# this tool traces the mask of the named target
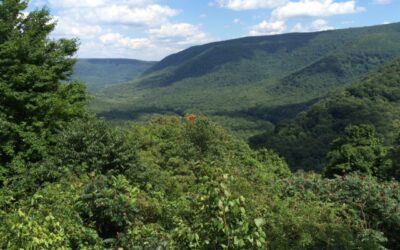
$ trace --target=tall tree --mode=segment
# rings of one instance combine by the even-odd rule
[[[83,116],[85,112],[86,96],[85,87],[77,82],[65,84],[72,72],[75,61],[72,57],[77,50],[77,41],[64,39],[54,40],[49,38],[50,33],[55,29],[55,23],[47,9],[41,9],[26,14],[27,0],[0,0],[0,133],[0,165],[7,165],[11,162],[21,165],[27,162],[40,160],[46,152],[46,146],[51,140],[52,135],[67,122],[75,118]]]

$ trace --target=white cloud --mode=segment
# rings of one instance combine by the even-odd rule
[[[166,23],[157,28],[153,28],[149,30],[149,34],[150,34],[159,39],[170,42],[175,42],[181,45],[198,44],[205,43],[210,41],[210,37],[205,33],[201,31],[199,27],[188,23]]]
[[[151,0],[49,0],[50,7],[51,6],[55,8],[69,9],[82,8],[95,8],[103,6],[108,6],[112,4],[120,4],[127,5],[131,7],[145,6],[153,3],[153,1]]]
[[[356,0],[344,0],[340,1],[332,0],[298,0],[294,1],[284,0],[215,0],[212,5],[237,11],[255,9],[268,8],[273,9],[270,18],[250,28],[249,35],[269,35],[282,33],[286,31],[286,24],[288,19],[303,17],[311,17],[318,18],[357,13],[365,10],[364,8],[357,5]],[[317,19],[309,25],[304,25],[298,22],[292,29],[292,31],[301,32],[318,31],[332,29],[324,19]],[[382,4],[390,2],[393,0],[374,0]],[[232,23],[239,23],[239,19],[235,19]]]
[[[49,2],[50,6],[57,8],[81,8],[83,7],[88,8],[92,8],[101,6],[105,4],[107,2],[104,0],[50,0]]]
[[[149,39],[145,38],[130,38],[126,37],[119,33],[107,33],[99,37],[99,40],[104,44],[113,45],[111,46],[118,47],[123,47],[133,49],[140,49],[153,47],[152,43]]]
[[[327,21],[322,19],[318,19],[314,21],[313,21],[311,25],[311,31],[320,31],[333,29],[333,27],[329,25]]]
[[[301,0],[297,2],[292,1],[275,9],[272,14],[272,17],[277,20],[282,20],[297,17],[325,17],[337,15],[350,14],[356,13],[365,10],[362,8],[357,6],[355,1],[336,2],[332,0]]]
[[[176,15],[180,12],[167,6],[152,4],[136,6],[125,4],[124,1],[116,1],[110,4],[101,4],[98,2],[93,1],[92,3],[95,7],[89,7],[88,3],[77,5],[83,7],[69,7],[61,10],[61,15],[64,17],[70,18],[81,22],[97,24],[114,24],[133,25],[138,26],[142,25],[147,26],[154,26],[167,21],[167,19]],[[101,2],[105,0],[97,0]]]
[[[272,22],[264,21],[260,23],[259,24],[252,27],[249,33],[249,35],[253,36],[262,35],[270,35],[283,33],[286,29],[286,25],[284,21],[278,21]]]
[[[281,5],[287,2],[287,0],[217,0],[214,4],[222,8],[225,8],[237,11],[246,10],[265,8],[273,8]]]
[[[119,24],[129,24],[127,25],[144,24],[150,26],[166,21],[168,17],[176,16],[179,12],[166,6],[154,5],[150,5],[145,7],[139,8],[129,8],[128,6],[120,5],[113,5],[104,8],[96,9],[91,12],[87,13],[86,17],[88,21],[98,18],[100,22]]]
[[[182,12],[168,6],[165,1],[157,0],[34,0],[30,3],[32,7],[40,7],[46,4],[58,15],[54,19],[59,23],[51,36],[58,38],[63,37],[70,38],[75,37],[80,39],[80,48],[78,52],[78,57],[88,57],[133,58],[147,60],[158,60],[168,55],[179,51],[189,46],[210,42],[211,38],[207,33],[203,32],[200,26],[182,22],[175,22],[171,19]]]
[[[392,0],[375,0],[373,1],[375,4],[384,5],[389,4],[393,2]]]
[[[294,32],[306,32],[321,31],[333,29],[333,27],[329,26],[328,22],[326,20],[320,19],[318,19],[314,21],[308,26],[306,26],[300,23],[295,24],[295,25],[292,30]]]
[[[78,37],[82,39],[94,38],[96,36],[102,33],[103,32],[103,28],[101,26],[97,25],[91,25],[78,23],[75,21],[71,19],[66,18],[54,17],[54,19],[57,23],[57,25],[53,35],[61,37]]]
[[[177,52],[176,48],[172,48],[167,46],[158,46],[147,48],[137,49],[133,49],[129,47],[123,46],[119,44],[105,43],[90,40],[90,41],[84,43],[80,46],[79,55],[80,57],[87,58],[95,57],[102,58],[137,58],[147,60],[157,60],[169,54]]]

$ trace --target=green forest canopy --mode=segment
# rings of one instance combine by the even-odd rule
[[[256,148],[261,147],[267,147],[273,149],[286,159],[291,167],[295,169],[307,169],[320,170],[324,164],[324,158],[328,151],[333,140],[343,134],[347,125],[372,124],[376,129],[378,134],[384,141],[387,146],[393,143],[398,136],[398,122],[400,118],[400,59],[397,59],[375,72],[351,85],[352,86],[332,94],[313,106],[308,110],[300,114],[294,119],[280,124],[273,130],[254,137],[250,139],[251,144]]]

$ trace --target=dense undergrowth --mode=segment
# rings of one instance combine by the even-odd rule
[[[35,163],[26,163],[18,173],[2,179],[1,204],[0,247],[7,249],[29,248],[80,249],[104,248],[145,249],[343,249],[376,249],[386,247],[395,250],[399,243],[397,237],[400,226],[399,207],[400,197],[398,181],[379,181],[376,177],[353,174],[327,179],[315,174],[292,174],[283,160],[269,150],[253,151],[243,142],[229,135],[218,126],[203,117],[191,121],[174,117],[164,117],[143,126],[139,125],[123,130],[111,127],[104,122],[92,118],[74,122],[57,134],[44,159]],[[11,167],[13,163],[5,165]]]

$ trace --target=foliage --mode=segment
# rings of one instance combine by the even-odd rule
[[[344,221],[339,217],[340,207],[334,205],[329,202],[324,202],[317,199],[314,194],[304,193],[303,194],[284,197],[275,196],[273,200],[264,209],[264,219],[266,223],[263,230],[268,233],[269,249],[328,249],[332,248],[345,249],[355,249],[362,244],[352,235],[352,231]],[[303,192],[300,188],[297,192]]]
[[[130,228],[127,234],[123,235],[120,240],[120,244],[127,249],[137,250],[141,250],[146,249],[146,250],[159,249],[177,249],[176,245],[173,239],[172,240],[172,235],[167,232],[157,224],[153,224],[149,223],[145,224],[139,223]]]
[[[400,137],[398,136],[395,141],[392,148],[390,150],[388,154],[389,156],[388,158],[390,159],[392,163],[390,167],[388,168],[384,174],[386,177],[393,178],[399,181],[400,181],[400,157],[399,159],[400,153]]]
[[[286,159],[292,169],[321,170],[325,163],[324,159],[328,152],[331,144],[333,140],[343,135],[346,127],[352,125],[368,124],[373,125],[376,129],[377,136],[383,138],[385,145],[391,145],[397,136],[397,124],[400,117],[400,105],[399,84],[400,60],[397,59],[376,72],[371,74],[362,80],[353,84],[352,86],[333,94],[316,104],[308,110],[300,114],[294,119],[283,123],[277,126],[274,131],[267,132],[252,138],[250,142],[254,148],[265,147],[273,149]]]
[[[122,130],[111,128],[105,121],[99,121],[94,118],[73,122],[55,137],[56,142],[50,155],[53,165],[64,167],[78,175],[83,173],[96,172],[105,174],[110,172],[123,174],[127,169],[132,169],[136,167],[136,143],[126,138],[126,132]]]
[[[130,185],[128,181],[122,176],[112,176],[107,178],[106,176],[94,176],[84,188],[82,196],[77,205],[81,216],[86,224],[95,229],[101,238],[106,239],[116,239],[122,233],[128,229],[134,218],[137,211],[136,206],[136,197],[138,190]]]
[[[83,184],[74,178],[47,186],[37,191],[34,195],[26,197],[11,208],[4,210],[1,219],[2,223],[0,227],[0,248],[7,249],[91,249],[100,246],[101,241],[96,232],[90,228],[84,226],[83,221],[76,208],[76,204],[79,200]]]
[[[361,176],[353,173],[343,177],[337,177],[334,179],[323,179],[319,175],[311,174],[300,174],[288,179],[284,180],[285,194],[291,196],[295,196],[299,195],[302,197],[310,192],[323,201],[332,203],[335,207],[340,208],[340,216],[356,234],[356,236],[363,245],[363,249],[383,249],[383,247],[390,249],[397,249],[399,246],[398,237],[400,226],[400,195],[399,183],[395,181],[387,182],[380,182],[375,177],[367,176]]]
[[[387,157],[387,150],[380,140],[376,136],[374,127],[367,125],[360,125],[358,126],[348,126],[345,130],[345,135],[335,140],[332,145],[330,151],[327,156],[327,164],[324,170],[324,175],[328,177],[332,177],[335,175],[344,175],[353,172],[357,172],[361,174],[368,175],[382,176],[382,174],[390,163],[386,161]]]
[[[211,180],[207,177],[202,177],[208,182],[205,191],[198,194],[193,202],[191,209],[192,213],[187,222],[179,219],[176,233],[182,248],[199,249],[258,249],[266,247],[266,235],[262,228],[265,222],[262,218],[251,219],[246,211],[245,200],[244,196],[233,197],[226,184],[235,180],[226,175],[220,180]]]
[[[55,132],[63,126],[69,120],[82,117],[85,113],[86,97],[84,86],[75,82],[64,86],[60,82],[65,80],[71,75],[74,63],[71,57],[77,50],[76,41],[63,39],[57,40],[51,40],[47,37],[53,30],[55,25],[46,9],[38,10],[25,15],[21,13],[27,6],[27,1],[3,0],[0,5],[0,27],[1,31],[0,42],[0,121],[2,128],[0,136],[4,143],[0,149],[2,157],[0,161],[1,166],[12,163],[14,166],[23,165],[25,161],[29,162],[38,161],[46,154],[45,149]]]
[[[54,246],[67,249],[81,247],[144,249],[265,249],[295,249],[339,247],[343,249],[376,249],[381,246],[397,244],[395,235],[398,200],[394,183],[384,187],[373,179],[367,179],[372,188],[377,188],[377,196],[367,196],[370,189],[357,193],[343,193],[337,201],[326,198],[330,194],[338,195],[343,187],[323,192],[314,190],[321,186],[322,179],[313,178],[305,185],[289,172],[284,162],[269,150],[253,151],[244,143],[227,134],[219,127],[199,116],[195,123],[174,117],[157,119],[145,126],[138,125],[125,131],[125,144],[134,139],[137,146],[133,148],[136,156],[127,162],[135,162],[130,168],[112,171],[103,171],[103,165],[92,161],[92,147],[75,147],[72,142],[58,144],[59,152],[65,152],[66,159],[73,159],[69,155],[77,155],[76,165],[82,164],[87,157],[87,168],[83,167],[80,171],[66,171],[55,179],[49,179],[31,195],[27,194],[15,200],[14,186],[3,187],[1,194],[1,217],[4,222],[0,227],[0,232],[6,232],[0,242],[4,246],[28,246],[28,242],[33,242],[31,236],[43,239],[31,247]],[[85,121],[73,124],[74,132],[81,131],[91,123],[94,131],[103,127],[106,135],[119,131],[102,122]],[[357,201],[350,210],[342,205],[344,198],[356,202],[355,197],[370,202],[368,222],[363,219],[364,208],[360,209]],[[20,231],[25,233],[20,238],[10,239],[14,233],[13,225],[19,225]],[[58,161],[53,167],[74,166],[70,161]],[[378,214],[373,203],[375,199],[382,204]],[[359,183],[355,183],[346,189],[353,192]],[[305,192],[307,185],[316,185],[310,192]],[[29,179],[30,175],[22,175],[18,178]],[[71,132],[69,128],[59,137]],[[366,228],[362,225],[375,225],[371,228]],[[124,158],[116,153],[115,159]],[[31,229],[38,233],[27,234]],[[200,134],[192,138],[194,131]],[[356,223],[351,228],[347,223]],[[86,157],[78,157],[80,153]]]

